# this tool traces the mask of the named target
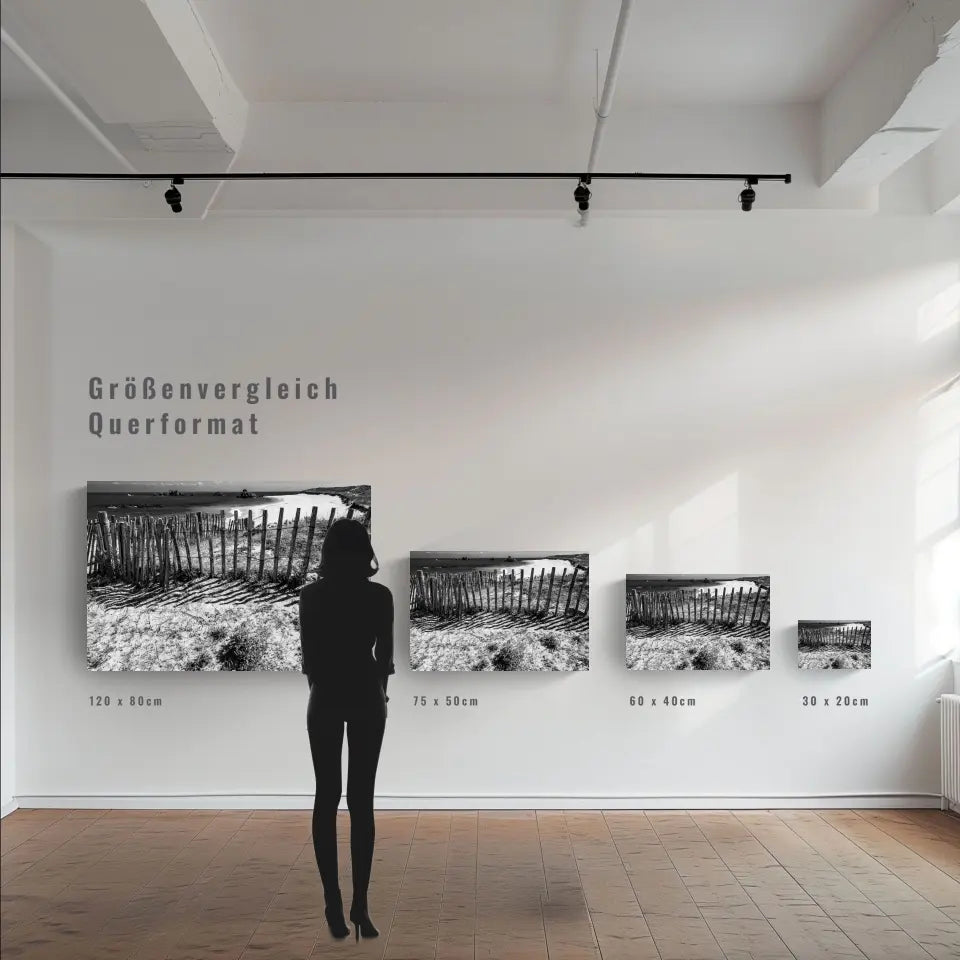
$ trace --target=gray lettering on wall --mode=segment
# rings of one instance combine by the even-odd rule
[[[127,376],[111,382],[99,376],[91,376],[88,381],[89,399],[117,404],[130,401],[151,402],[177,398],[182,401],[255,404],[272,401],[329,401],[338,399],[338,384],[328,375],[323,382],[296,377],[291,380],[277,380],[270,376],[252,381],[162,381],[153,376]],[[94,409],[88,414],[88,433],[99,439],[115,436],[235,436],[260,434],[258,417],[253,412],[243,416],[178,416],[164,409],[153,416],[118,416],[109,411]]]

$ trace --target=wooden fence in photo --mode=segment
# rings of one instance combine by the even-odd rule
[[[532,568],[505,568],[497,570],[471,570],[457,571],[421,569],[411,572],[410,612],[431,614],[444,618],[458,619],[468,615],[482,612],[541,617],[586,617],[589,607],[588,569],[577,565],[572,571],[563,568],[558,574],[557,567],[536,569]]]
[[[738,628],[769,625],[770,587],[759,586],[745,589],[741,586],[736,588],[702,587],[663,591],[629,588],[627,595],[629,623],[660,628],[683,624],[700,624]]]
[[[285,518],[281,507],[275,522],[269,523],[267,510],[228,511],[149,515],[112,515],[105,511],[99,512],[96,519],[87,521],[87,575],[165,589],[184,576],[301,583],[318,558],[323,536],[338,515],[335,508],[324,518],[318,518],[317,506],[306,516],[298,507],[292,518]],[[369,527],[369,508],[353,503],[343,515],[350,519],[359,514]]]
[[[845,625],[803,626],[799,628],[799,641],[801,646],[836,646],[860,649],[871,646],[871,628],[864,624],[851,624]]]

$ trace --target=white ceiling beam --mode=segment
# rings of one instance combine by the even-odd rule
[[[45,86],[55,85],[61,92],[51,91],[108,151],[107,142],[139,170],[171,165],[172,153],[189,153],[216,161],[222,170],[232,154],[211,118],[211,114],[146,3],[129,0],[85,0],[81,3],[64,4],[59,0],[2,0],[3,30],[19,48],[20,59],[29,58],[28,68],[36,75],[38,67],[50,81],[40,77]]]
[[[105,126],[170,121],[201,124],[209,121],[209,114],[146,5],[128,0],[88,0],[66,4],[59,0],[2,0],[4,27],[18,39],[22,47],[65,89],[74,91]]]
[[[911,0],[909,6],[886,26],[870,46],[859,55],[845,75],[830,90],[821,103],[821,184],[876,186],[912,157],[930,145],[960,114],[960,0]]]
[[[223,140],[233,151],[237,151],[243,141],[247,123],[248,103],[229,73],[191,0],[143,0],[195,90],[209,112],[212,121]]]

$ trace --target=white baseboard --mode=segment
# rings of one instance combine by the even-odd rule
[[[20,807],[17,799],[12,799],[0,805],[0,819],[4,818]]]
[[[645,796],[537,795],[378,795],[374,803],[379,810],[564,809],[710,809],[871,808],[939,808],[941,798],[936,794],[891,792],[871,794],[777,795],[737,796],[733,795]],[[26,795],[18,797],[16,802],[22,808],[146,809],[310,809],[314,803],[312,794],[154,794],[89,795]]]

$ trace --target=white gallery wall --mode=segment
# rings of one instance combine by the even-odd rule
[[[397,669],[377,790],[384,805],[722,805],[726,803],[934,803],[939,790],[937,695],[953,683],[945,656],[956,639],[957,598],[946,575],[958,535],[949,486],[924,484],[923,397],[960,369],[960,332],[950,298],[960,282],[960,224],[954,219],[759,214],[594,220],[585,231],[559,219],[264,219],[36,227],[14,263],[26,313],[16,317],[16,793],[23,803],[308,804],[313,784],[305,731],[306,682],[299,674],[96,674],[85,667],[84,484],[87,480],[294,480],[372,484],[374,541],[397,604]],[[591,555],[591,670],[580,674],[412,674],[406,657],[407,554],[421,550],[588,550]],[[753,674],[630,673],[624,668],[623,579],[626,572],[768,574],[772,577],[772,670]],[[88,380],[149,376],[164,380],[336,380],[336,402],[103,402],[88,398]],[[801,674],[796,667],[796,620],[847,617],[873,620],[873,670]],[[91,436],[87,426],[92,410],[119,416],[259,416],[258,436]],[[162,698],[160,708],[94,708],[91,696]],[[867,707],[804,707],[803,696],[869,698]],[[447,695],[478,698],[476,708],[433,707]],[[696,707],[663,706],[662,697],[696,698]],[[949,420],[952,399],[940,397],[937,416]]]

